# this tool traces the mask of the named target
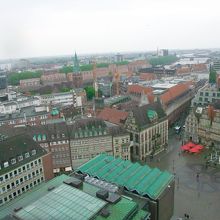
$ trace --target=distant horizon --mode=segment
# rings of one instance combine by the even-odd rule
[[[75,52],[77,53],[78,58],[79,57],[86,56],[91,56],[110,55],[115,55],[119,53],[120,54],[125,55],[129,54],[148,53],[152,53],[157,52],[157,49],[153,50],[151,50],[135,51],[136,50],[130,51],[118,51],[102,52],[80,53],[77,52],[78,51],[73,51],[73,53],[71,54],[64,54],[50,55],[32,56],[23,57],[7,58],[0,58],[0,61],[5,61],[26,59],[30,59],[47,58],[66,57],[73,57]],[[179,49],[171,48],[173,49],[165,48],[158,48],[158,50],[167,49],[170,51],[174,52],[175,51],[190,51],[201,50],[220,51],[220,47],[218,48],[189,48]]]

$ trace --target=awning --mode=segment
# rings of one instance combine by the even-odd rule
[[[195,148],[200,150],[204,149],[204,146],[200,145],[196,145]]]
[[[200,150],[196,148],[193,148],[189,149],[189,152],[193,153],[197,153],[201,151]]]

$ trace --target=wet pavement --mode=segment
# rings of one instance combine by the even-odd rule
[[[182,142],[177,134],[171,134],[169,138],[169,146],[167,152],[163,152],[158,155],[154,157],[153,161],[148,160],[147,164],[153,167],[157,167],[163,170],[167,170],[174,174],[176,183],[175,189],[174,214],[172,220],[175,220],[179,218],[183,218],[185,213],[191,217],[188,219],[199,220],[220,220],[220,169],[212,168],[210,167],[206,169],[203,157],[204,159],[204,153],[199,154],[195,155],[181,152],[180,149]]]

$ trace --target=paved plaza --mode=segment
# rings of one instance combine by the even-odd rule
[[[183,218],[186,212],[190,217],[190,219],[197,220],[216,220],[220,219],[220,169],[212,168],[206,168],[204,164],[204,153],[196,155],[187,153],[180,153],[180,147],[182,143],[177,134],[171,134],[169,138],[169,147],[167,151],[162,153],[154,158],[153,161],[146,162],[151,166],[156,166],[163,170],[167,170],[174,174],[176,179],[174,215],[172,220],[175,220],[179,218]]]

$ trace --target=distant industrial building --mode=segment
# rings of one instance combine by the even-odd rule
[[[169,55],[168,50],[169,49],[161,49],[158,53],[159,56],[168,56]]]

